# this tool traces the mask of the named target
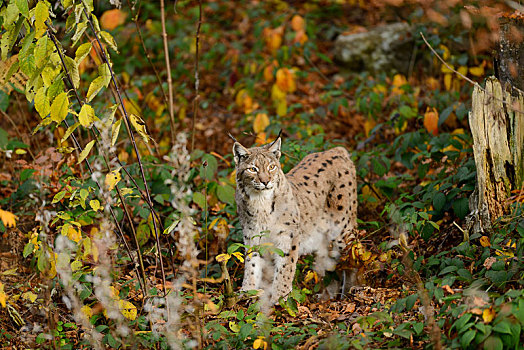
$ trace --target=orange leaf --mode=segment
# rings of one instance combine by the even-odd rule
[[[401,88],[402,86],[407,84],[407,80],[406,79],[403,75],[399,74],[396,74],[393,79],[392,85],[393,85],[392,93],[398,95],[400,95],[404,93],[404,92]]]
[[[304,30],[299,30],[298,32],[297,30],[295,37],[293,41],[295,43],[299,43],[302,45],[306,42],[308,41],[308,37]]]
[[[271,82],[273,79],[273,69],[274,69],[273,65],[269,65],[265,67],[263,73],[265,82]]]
[[[439,116],[437,111],[434,107],[432,110],[429,110],[429,106],[424,116],[424,119],[423,124],[427,131],[435,136],[438,134],[438,124]]]
[[[300,15],[296,14],[297,15],[294,15],[291,21],[291,26],[293,30],[297,32],[299,31],[303,31],[305,28],[305,20]]]
[[[276,83],[277,85],[280,89],[281,90],[285,92],[293,92],[296,90],[296,86],[293,71],[287,68],[282,68],[277,71],[276,76]]]
[[[102,15],[100,19],[100,24],[102,28],[108,30],[112,30],[121,25],[125,23],[125,20],[127,16],[127,14],[119,9],[114,9],[106,11],[102,14]]]
[[[5,211],[0,209],[0,219],[6,227],[16,227],[16,221],[18,218],[17,216],[8,211]]]

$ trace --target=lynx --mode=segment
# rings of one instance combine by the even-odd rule
[[[261,254],[255,250],[246,256],[242,290],[262,289],[266,286],[271,285],[265,292],[269,292],[269,301],[272,306],[282,297],[286,297],[291,291],[298,257],[305,254],[315,253],[315,270],[322,277],[326,271],[334,270],[342,248],[350,239],[356,227],[357,195],[356,170],[348,152],[342,147],[308,155],[286,175],[282,171],[279,160],[281,156],[281,140],[280,135],[274,142],[260,147],[246,148],[236,141],[233,147],[233,152],[236,165],[236,197],[239,219],[243,229],[244,243],[248,246],[272,245],[281,250],[285,256],[277,254]]]

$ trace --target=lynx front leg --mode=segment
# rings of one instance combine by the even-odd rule
[[[277,255],[274,260],[275,264],[275,271],[271,293],[271,298],[270,300],[271,304],[277,304],[280,297],[287,297],[292,290],[292,285],[296,269],[296,265],[298,258],[298,249],[296,242],[290,243],[280,248],[284,251],[284,256]],[[289,236],[293,238],[293,235]]]
[[[252,252],[254,253],[247,254],[245,259],[245,263],[244,276],[241,290],[246,291],[260,288],[261,284],[263,267],[264,267],[264,262],[261,256],[256,252]]]

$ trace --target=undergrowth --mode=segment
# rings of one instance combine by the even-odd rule
[[[0,109],[7,121],[22,117],[26,134],[15,133],[8,122],[0,124],[1,192],[0,232],[23,263],[13,269],[0,264],[0,344],[39,348],[141,348],[284,349],[314,346],[321,348],[430,348],[436,344],[428,318],[434,318],[442,346],[449,348],[518,348],[523,342],[524,310],[523,277],[524,221],[521,194],[510,198],[508,215],[495,221],[492,232],[481,234],[468,230],[469,198],[474,195],[476,176],[467,116],[472,88],[432,57],[417,32],[423,32],[433,47],[460,72],[478,81],[492,69],[483,49],[476,56],[459,49],[469,35],[483,33],[493,24],[472,12],[469,32],[455,22],[464,16],[460,5],[434,5],[429,11],[416,1],[397,8],[354,1],[332,1],[290,5],[285,2],[176,2],[176,14],[169,3],[166,34],[162,32],[162,20],[157,3],[130,3],[120,11],[91,1],[64,0],[59,4],[12,0],[0,6],[2,75],[5,86],[0,92]],[[307,154],[340,145],[350,149],[358,171],[359,233],[339,263],[339,272],[320,280],[312,270],[314,255],[300,258],[293,293],[269,315],[262,313],[254,295],[231,295],[224,285],[230,275],[234,291],[240,286],[245,248],[236,212],[234,166],[226,131],[260,145],[270,141],[283,129],[283,168],[287,172]],[[415,69],[408,75],[397,73],[348,73],[337,68],[326,42],[355,23],[338,14],[357,10],[369,25],[378,24],[374,12],[387,17],[395,13],[413,24]],[[342,300],[321,301],[319,295],[331,279],[350,278],[360,287],[348,289]],[[172,59],[173,99],[169,97],[163,69],[165,57],[163,33],[169,41],[168,59]],[[450,25],[434,21],[435,9]]]

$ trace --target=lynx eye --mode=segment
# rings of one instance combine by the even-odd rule
[[[272,164],[268,167],[270,171],[274,171],[276,168],[277,167],[273,164]]]
[[[247,171],[251,172],[252,173],[256,173],[258,170],[258,168],[253,166],[253,167],[248,168]]]

